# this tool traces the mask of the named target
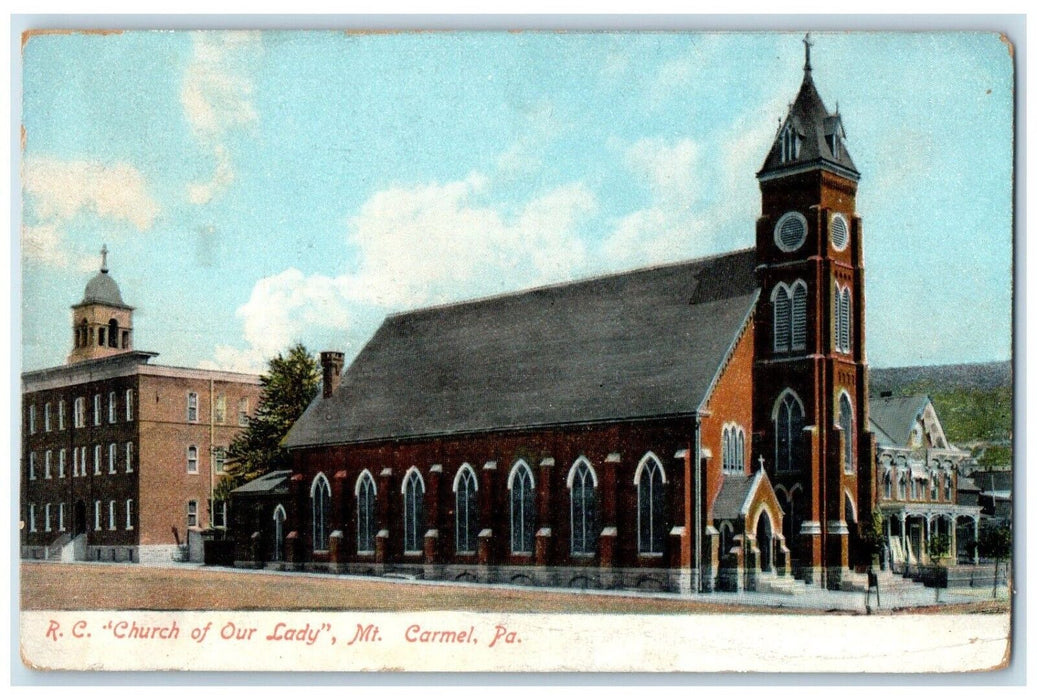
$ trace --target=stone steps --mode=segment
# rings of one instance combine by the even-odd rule
[[[787,576],[762,576],[757,579],[757,592],[770,593],[793,596],[807,593],[810,589],[803,581]]]

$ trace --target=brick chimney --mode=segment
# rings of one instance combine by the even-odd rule
[[[323,372],[323,398],[330,398],[338,388],[342,369],[344,364],[344,355],[342,352],[330,351],[324,351],[320,353],[320,360]]]

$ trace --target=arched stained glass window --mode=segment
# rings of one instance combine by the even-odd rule
[[[854,455],[854,433],[853,412],[849,397],[846,393],[841,393],[839,404],[840,409],[839,416],[839,425],[842,430],[843,436],[843,458],[844,472],[849,474],[855,472]]]
[[[477,519],[477,486],[475,474],[470,465],[466,464],[460,468],[454,481],[455,501],[455,539],[457,552],[468,553],[475,551],[478,533]]]
[[[778,400],[774,414],[776,441],[775,468],[777,472],[785,472],[794,470],[799,468],[799,462],[803,454],[803,445],[804,439],[803,430],[805,423],[803,408],[795,394],[786,390]]]
[[[311,487],[311,498],[313,535],[313,550],[318,551],[327,550],[329,545],[331,498],[330,484],[324,474],[320,472],[314,480]]]
[[[532,553],[534,544],[535,520],[535,509],[534,483],[531,470],[524,461],[520,460],[514,465],[509,477],[510,501],[511,551],[517,554],[527,554]]]
[[[664,514],[665,500],[665,475],[662,465],[654,454],[649,453],[641,461],[635,474],[638,497],[638,551],[642,554],[659,554],[663,552],[665,532]]]
[[[374,480],[370,472],[365,469],[358,478],[355,490],[357,502],[357,551],[363,553],[372,553],[375,549],[375,536],[376,532],[375,511],[375,504],[376,488]]]
[[[580,457],[572,467],[567,481],[570,489],[571,513],[571,553],[576,554],[593,554],[596,550],[598,532],[597,528],[596,475],[586,458]]]
[[[420,552],[422,548],[423,501],[425,490],[422,478],[416,469],[411,468],[405,479],[403,487],[404,512],[403,516],[404,536],[404,548],[406,552]]]

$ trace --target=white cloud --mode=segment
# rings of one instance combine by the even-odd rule
[[[26,209],[26,219],[33,221],[23,225],[23,250],[27,258],[55,266],[68,266],[69,260],[64,243],[65,229],[70,222],[82,215],[91,215],[101,218],[128,222],[141,232],[150,229],[161,210],[150,194],[146,179],[137,169],[126,163],[107,165],[84,161],[65,161],[47,156],[33,156],[23,161],[22,178]]]
[[[250,371],[261,370],[265,361],[295,341],[307,342],[328,329],[337,329],[341,348],[356,312],[414,308],[429,303],[450,301],[565,279],[586,263],[586,250],[578,235],[579,227],[598,210],[594,194],[579,182],[565,185],[527,202],[510,215],[489,204],[478,203],[489,183],[475,172],[464,180],[385,189],[372,195],[348,223],[347,240],[357,250],[358,270],[335,277],[306,275],[294,268],[256,282],[249,301],[237,310],[247,348],[218,347],[209,366]]]
[[[222,32],[196,32],[193,36],[193,55],[184,73],[180,95],[185,117],[195,137],[203,147],[211,150],[216,163],[213,176],[206,181],[187,184],[187,198],[193,204],[205,204],[226,190],[232,183],[235,175],[232,160],[224,142],[227,132],[255,123],[258,118],[252,99],[253,88],[252,67],[261,44],[259,32],[226,31]]]

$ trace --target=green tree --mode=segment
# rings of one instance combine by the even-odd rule
[[[947,535],[939,534],[934,534],[929,539],[927,543],[927,552],[931,561],[938,567],[941,560],[949,553],[950,545],[950,540]]]
[[[280,444],[289,430],[316,395],[321,378],[319,363],[302,344],[297,344],[268,362],[268,372],[261,376],[262,391],[255,415],[251,417],[246,428],[230,444],[227,451],[227,475],[216,489],[216,500],[226,500],[231,490],[266,473],[290,468],[289,456]]]
[[[1009,525],[997,525],[985,528],[981,531],[978,543],[979,554],[985,558],[993,558],[995,562],[993,594],[996,599],[997,590],[999,564],[1010,559],[1012,554],[1012,533]]]

